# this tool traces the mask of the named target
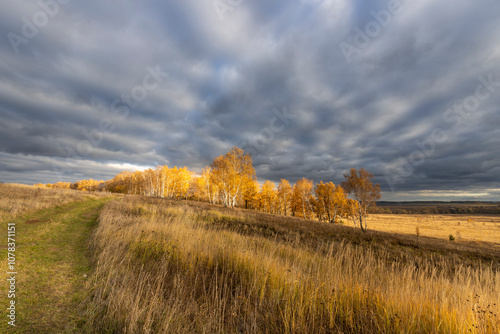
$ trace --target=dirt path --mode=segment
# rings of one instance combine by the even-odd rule
[[[15,298],[8,298],[9,286],[4,278],[0,287],[0,307],[3,311],[0,320],[0,333],[70,333],[79,332],[85,321],[82,315],[83,305],[86,295],[84,284],[89,271],[88,240],[101,209],[111,198],[95,200],[92,199],[46,210],[10,221],[15,223]],[[7,232],[8,222],[2,222],[0,234],[0,252],[3,276],[9,279],[7,256]],[[15,327],[8,324],[7,309],[11,300],[15,300]]]

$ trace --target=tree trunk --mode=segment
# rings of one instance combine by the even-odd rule
[[[287,216],[287,207],[286,196],[285,194],[283,203],[284,207],[284,215]]]
[[[330,211],[326,208],[324,200],[320,201],[322,202],[324,211],[327,213],[328,222],[332,223],[331,222],[331,218]]]
[[[302,204],[303,214],[303,218],[307,218],[305,214],[305,202],[303,198],[302,199]]]
[[[363,232],[366,232],[366,220],[365,223],[365,227],[363,227],[363,217],[360,213],[359,220],[360,218],[360,227]]]

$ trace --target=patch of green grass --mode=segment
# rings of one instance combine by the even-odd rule
[[[86,295],[84,284],[90,269],[88,243],[91,231],[95,225],[101,209],[105,203],[109,202],[112,198],[90,199],[44,210],[12,220],[16,225],[16,307],[16,328],[7,324],[8,319],[5,315],[0,322],[0,332],[31,333],[66,333],[79,332],[86,320],[81,316]],[[7,233],[7,224],[3,223],[0,232],[0,238],[5,245],[0,244],[0,256],[3,269],[7,268],[7,251],[6,247]],[[0,286],[1,308],[7,308],[7,282],[3,280]]]

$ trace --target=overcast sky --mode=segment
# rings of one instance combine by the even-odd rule
[[[18,1],[0,0],[0,181],[24,183],[70,181],[86,178],[109,179],[121,171],[149,168],[157,165],[184,166],[197,172],[236,144],[252,154],[258,178],[279,182],[282,177],[294,182],[301,177],[339,183],[348,168],[364,168],[372,172],[383,190],[384,200],[464,200],[500,200],[500,2],[496,0],[414,0],[410,1],[274,0],[70,1],[66,0]]]

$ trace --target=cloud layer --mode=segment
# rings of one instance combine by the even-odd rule
[[[135,2],[44,0],[40,2],[0,4],[0,180],[7,182],[51,182],[89,178],[110,178],[121,170],[166,164],[182,166],[198,171],[236,144],[253,154],[258,178],[279,181],[280,177],[295,181],[304,176],[316,180],[341,182],[343,171],[352,167],[370,169],[384,190],[384,199],[497,199],[500,191],[500,42],[500,3],[494,0],[388,1],[299,0],[295,1],[159,1]]]

